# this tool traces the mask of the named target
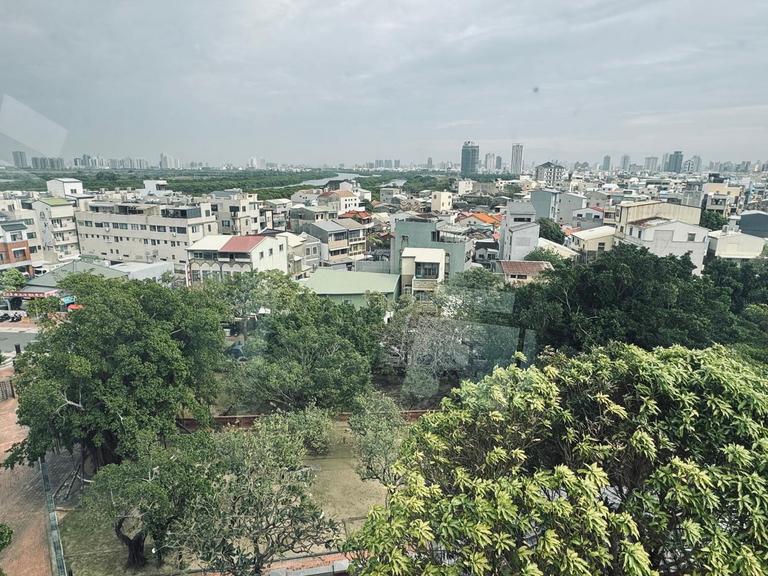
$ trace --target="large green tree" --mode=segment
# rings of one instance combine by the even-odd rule
[[[26,284],[26,279],[22,273],[15,268],[10,268],[2,273],[1,282],[2,282],[2,286],[5,291],[12,292],[21,290]]]
[[[762,258],[756,258],[739,264],[730,260],[716,258],[708,263],[704,269],[704,275],[711,279],[715,286],[722,288],[728,295],[731,301],[731,310],[737,314],[751,304],[763,304],[768,303],[768,259]]]
[[[678,347],[648,351],[622,343],[571,358],[560,355],[548,357],[543,368],[500,369],[476,384],[465,382],[439,412],[423,416],[404,445],[400,469],[406,476],[405,486],[391,492],[390,509],[374,508],[361,531],[346,544],[362,574],[529,574],[644,576],[654,574],[764,574],[768,568],[768,486],[763,477],[768,461],[768,379],[721,346],[699,351]]]
[[[157,442],[144,446],[133,459],[103,467],[96,475],[86,494],[85,503],[89,516],[98,522],[111,524],[117,537],[127,549],[127,565],[133,568],[140,568],[146,564],[145,541],[151,537],[158,562],[166,552],[166,535],[172,524],[183,515],[192,498],[211,491],[213,481],[223,472],[216,459],[215,441],[210,433],[199,432],[192,435],[176,435],[164,444]]]
[[[703,347],[717,341],[728,341],[733,337],[732,328],[733,320],[728,293],[706,277],[692,275],[693,266],[688,257],[659,257],[643,249],[621,244],[591,264],[573,264],[547,273],[546,282],[533,283],[515,290],[515,324],[529,330],[535,330],[539,346],[580,350],[593,345],[602,345],[614,340],[635,344],[647,349],[678,344],[694,347]]]
[[[336,532],[336,525],[324,517],[322,510],[312,499],[310,489],[313,476],[311,470],[302,467],[304,452],[301,438],[291,434],[286,422],[278,416],[260,420],[252,430],[241,430],[214,435],[217,458],[225,473],[216,478],[210,489],[196,493],[179,521],[169,530],[167,541],[173,549],[195,559],[210,571],[236,576],[259,575],[271,564],[288,552],[308,553],[313,547],[330,543]]]
[[[708,210],[703,210],[701,213],[699,225],[713,231],[722,229],[722,227],[728,224],[728,219],[723,215],[717,212]]]
[[[136,455],[144,442],[175,433],[175,421],[184,408],[204,423],[209,419],[208,405],[216,399],[218,387],[214,372],[220,362],[224,343],[220,322],[225,312],[218,303],[203,292],[170,289],[151,282],[109,280],[86,274],[77,274],[62,280],[61,288],[76,297],[82,308],[71,312],[65,321],[40,333],[37,339],[17,358],[15,383],[19,401],[18,422],[29,429],[26,438],[12,447],[4,466],[33,462],[55,446],[71,450],[79,444],[97,467]]]
[[[11,544],[13,534],[13,530],[6,524],[0,523],[0,553]],[[6,576],[5,572],[0,568],[0,576]]]

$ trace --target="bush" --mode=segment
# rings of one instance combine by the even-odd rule
[[[332,423],[330,412],[311,405],[299,411],[286,413],[285,416],[290,432],[300,437],[308,452],[319,455],[328,453],[330,449],[332,429]]]

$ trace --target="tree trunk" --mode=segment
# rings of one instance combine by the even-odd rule
[[[247,339],[247,320],[248,320],[247,316],[243,315],[240,320],[240,332],[243,338],[243,342],[245,343]]]
[[[127,566],[134,569],[144,567],[147,563],[147,559],[144,552],[145,535],[141,531],[132,538],[129,537],[122,532],[122,527],[126,519],[122,517],[117,523],[115,527],[115,532],[118,538],[128,549],[128,553]]]

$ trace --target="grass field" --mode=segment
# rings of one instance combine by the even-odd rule
[[[336,520],[341,524],[342,536],[345,528],[352,530],[358,527],[367,513],[374,504],[384,504],[386,491],[379,483],[372,481],[363,482],[355,472],[355,461],[351,452],[352,436],[341,423],[334,429],[334,438],[329,455],[308,458],[306,462],[317,470],[312,490],[314,498],[323,508],[327,516]],[[125,568],[126,551],[117,539],[112,526],[96,524],[80,509],[59,514],[61,534],[68,569],[72,569],[74,576],[126,576],[137,574],[148,576],[171,573],[172,567],[156,567],[151,563],[143,570],[136,572]],[[148,559],[151,544],[147,542]]]

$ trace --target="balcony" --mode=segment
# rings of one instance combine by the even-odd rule
[[[336,250],[343,249],[348,247],[348,241],[345,239],[341,240],[328,240],[328,246],[329,250]]]
[[[415,292],[435,291],[439,283],[437,279],[423,279],[413,278],[411,285],[412,285],[412,291]]]

